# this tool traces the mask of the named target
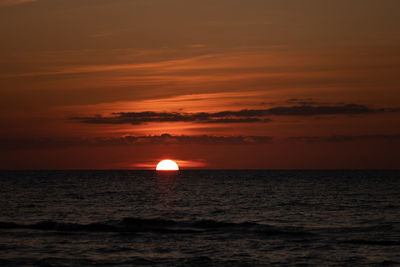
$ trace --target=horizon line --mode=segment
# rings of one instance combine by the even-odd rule
[[[400,168],[372,168],[368,169],[360,168],[304,168],[291,168],[285,169],[275,168],[265,169],[253,168],[255,169],[250,168],[236,169],[223,168],[209,169],[187,168],[181,169],[176,172],[183,171],[400,171]],[[0,172],[5,171],[152,171],[157,172],[157,169],[122,169],[118,168],[102,169],[95,169],[89,168],[85,169],[73,168],[68,169],[0,169]]]

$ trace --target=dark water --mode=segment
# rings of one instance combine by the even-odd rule
[[[37,171],[33,172],[0,172],[0,266],[40,266],[132,265],[187,266],[236,266],[279,265],[358,266],[362,265],[385,266],[400,265],[400,171],[181,171],[176,174],[158,174],[152,171]]]

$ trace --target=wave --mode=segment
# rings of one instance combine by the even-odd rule
[[[362,233],[379,232],[383,232],[396,231],[396,228],[395,223],[391,223],[387,222],[389,223],[382,224],[363,226],[343,227],[332,227],[318,228],[324,231],[338,233]]]
[[[346,240],[340,241],[340,243],[344,243],[360,245],[367,245],[384,246],[400,246],[400,241],[386,240],[368,240],[358,239],[354,239],[352,240]]]
[[[302,230],[304,229],[293,227],[275,227],[253,222],[247,222],[237,223],[212,220],[180,221],[161,219],[153,219],[129,218],[131,217],[116,221],[90,223],[89,224],[66,223],[51,221],[44,221],[32,224],[21,224],[13,222],[0,222],[0,229],[25,229],[47,231],[74,232],[105,232],[128,233],[155,232],[153,233],[188,233],[195,234],[217,232],[254,233],[263,236],[280,236],[297,238],[307,236],[312,236],[316,234]]]

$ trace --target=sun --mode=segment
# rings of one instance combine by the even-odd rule
[[[156,170],[159,171],[175,171],[179,170],[177,163],[172,160],[161,160],[157,165]]]

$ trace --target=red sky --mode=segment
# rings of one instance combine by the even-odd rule
[[[183,168],[236,169],[281,169],[400,168],[400,18],[398,14],[400,2],[396,0],[316,1],[221,0],[217,1],[160,0],[0,0],[0,169],[98,169],[154,168],[158,160],[166,158],[177,160]]]

